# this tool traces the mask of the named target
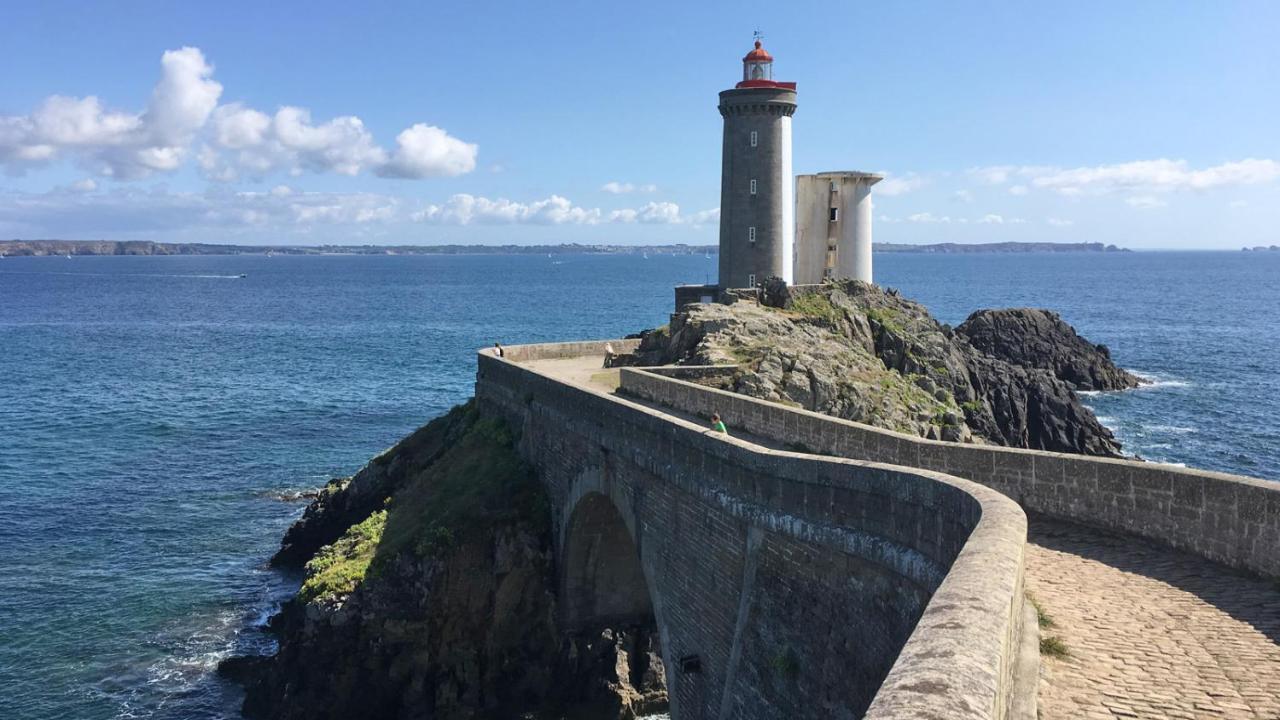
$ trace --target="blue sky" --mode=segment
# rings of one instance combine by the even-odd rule
[[[827,2],[644,3],[175,3],[167,2],[10,4],[0,40],[0,238],[67,237],[254,243],[610,242],[621,243],[716,242],[721,126],[715,95],[735,82],[757,26],[775,57],[775,78],[800,83],[794,153],[796,173],[843,169],[885,172],[889,177],[874,189],[878,242],[1099,241],[1135,248],[1227,248],[1280,242],[1280,5],[1273,2],[851,3]]]

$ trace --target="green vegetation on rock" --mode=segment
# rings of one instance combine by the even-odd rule
[[[419,558],[439,558],[464,539],[484,538],[498,523],[519,520],[532,523],[538,533],[548,530],[549,512],[545,492],[529,468],[516,454],[513,434],[502,419],[482,418],[470,407],[461,421],[465,427],[454,444],[387,499],[386,506],[347,530],[338,540],[322,548],[306,566],[307,575],[298,597],[305,602],[343,596],[355,590],[367,578],[376,578],[383,567],[405,551]]]
[[[834,325],[843,319],[843,313],[831,303],[827,296],[820,294],[815,293],[799,295],[792,300],[789,309],[796,313],[820,320],[828,324]]]
[[[346,595],[355,589],[364,579],[383,535],[387,514],[385,510],[374,513],[364,521],[352,527],[337,541],[320,549],[316,556],[306,564],[307,577],[298,594],[301,601],[308,602],[320,598]]]

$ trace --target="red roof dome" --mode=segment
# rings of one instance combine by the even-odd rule
[[[744,57],[743,62],[772,62],[773,58],[767,51],[762,48],[762,44],[760,40],[756,40],[754,44],[754,49]]]

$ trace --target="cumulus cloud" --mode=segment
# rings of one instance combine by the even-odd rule
[[[475,169],[478,146],[453,137],[441,128],[419,123],[401,132],[396,139],[397,149],[388,161],[376,173],[384,177],[419,178],[435,176],[455,176],[468,173]]]
[[[105,109],[98,97],[75,98],[51,95],[28,115],[0,116],[0,165],[16,173],[68,157],[97,174],[127,180],[178,169],[193,153],[206,178],[227,182],[247,174],[259,177],[278,170],[296,175],[308,171],[354,175],[367,171],[395,179],[463,175],[476,167],[477,146],[454,137],[437,127],[419,122],[400,133],[391,152],[378,145],[359,117],[347,115],[316,123],[306,108],[286,105],[271,114],[237,103],[218,105],[224,87],[212,78],[214,68],[195,47],[166,51],[161,58],[161,74],[145,110],[135,113]]]
[[[198,48],[186,47],[165,52],[161,59],[161,77],[154,89],[145,112],[135,113],[107,110],[97,97],[74,98],[56,95],[49,97],[27,116],[0,116],[0,163],[13,172],[21,172],[31,166],[46,164],[70,156],[83,166],[103,175],[124,179],[142,178],[156,172],[177,169],[186,157],[190,145],[213,111],[222,92],[222,86],[211,78],[213,69]]]
[[[1008,188],[1009,194],[1016,196],[1023,196],[1028,194],[1029,190],[1025,185],[1014,185]]]
[[[657,186],[653,184],[643,184],[639,185],[627,182],[610,181],[601,187],[602,191],[612,194],[625,194],[634,192],[651,193],[657,191]]]
[[[1056,227],[1068,227],[1074,225],[1074,221],[1071,220],[1052,217],[1046,219],[1047,224]]]
[[[995,166],[970,169],[969,174],[988,184],[1004,184],[1018,178],[1020,183],[1010,188],[1011,194],[1026,194],[1027,185],[1053,191],[1066,196],[1095,195],[1123,192],[1146,194],[1188,190],[1204,190],[1221,187],[1266,184],[1280,180],[1280,162],[1269,159],[1249,158],[1198,169],[1191,167],[1186,160],[1161,159],[1068,168],[1038,166]]]

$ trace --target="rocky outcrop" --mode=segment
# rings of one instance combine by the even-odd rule
[[[429,424],[377,457],[353,477],[331,483],[288,534],[278,562],[306,561],[304,586],[270,624],[279,639],[279,652],[271,658],[240,658],[224,663],[224,672],[246,684],[245,714],[255,718],[494,718],[535,717],[632,718],[640,711],[666,708],[664,677],[650,627],[601,628],[588,635],[567,635],[558,628],[549,508],[541,485],[514,451],[514,438],[501,420],[484,417],[468,404]]]
[[[970,343],[967,337],[934,320],[923,306],[873,285],[849,281],[789,292],[773,289],[764,295],[764,303],[695,304],[674,315],[668,328],[646,333],[635,360],[645,364],[741,364],[742,370],[724,383],[726,389],[885,428],[941,440],[990,443],[1019,447],[1110,456],[1119,455],[1120,446],[1075,395],[1071,386],[1046,369],[989,354]]]
[[[1138,387],[1140,379],[1116,366],[1111,359],[1109,349],[1104,345],[1091,343],[1083,338],[1056,313],[1047,310],[1023,308],[1019,309],[980,310],[972,314],[955,330],[980,352],[1018,366],[1047,370],[1075,390],[1094,391],[1122,390]]]

